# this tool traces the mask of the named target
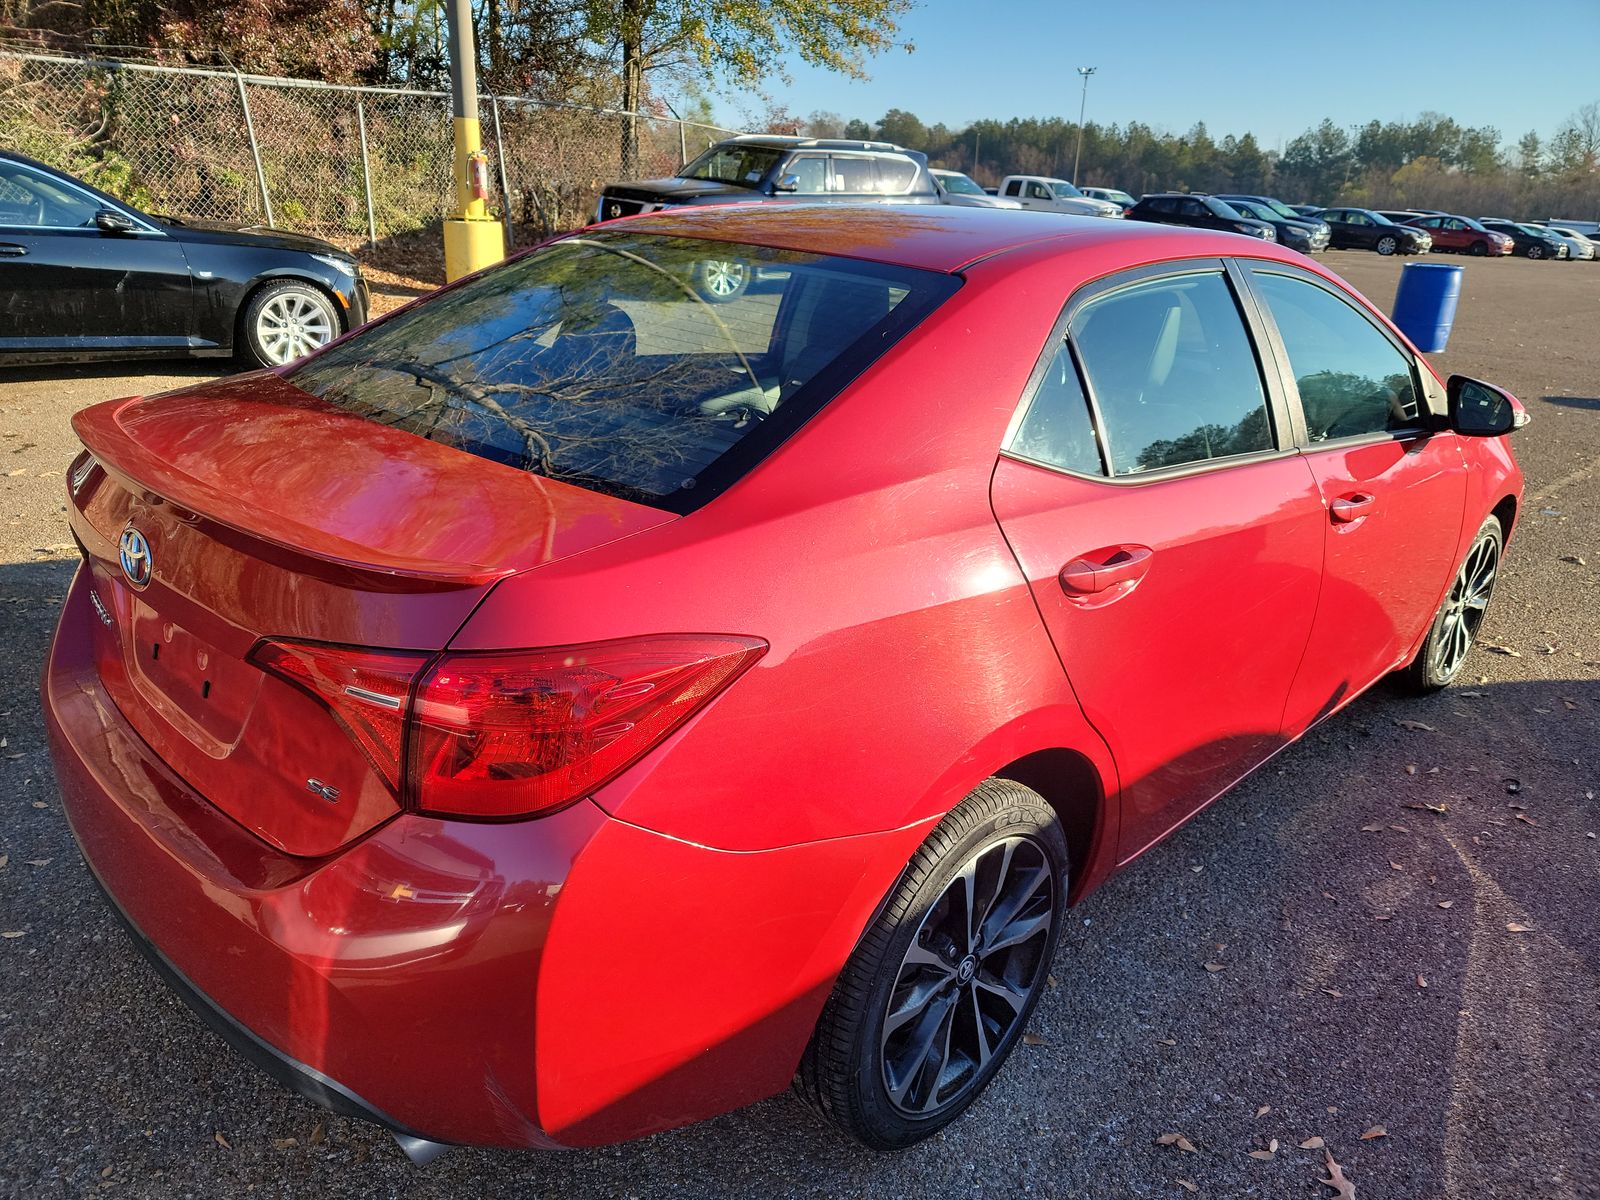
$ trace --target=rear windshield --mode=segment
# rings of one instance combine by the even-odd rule
[[[874,263],[731,243],[598,230],[556,242],[383,320],[304,362],[287,376],[296,386],[360,416],[518,468],[679,512],[692,511],[732,484],[960,285],[955,277]]]

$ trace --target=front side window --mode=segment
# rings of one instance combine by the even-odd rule
[[[46,228],[80,228],[93,226],[99,205],[84,195],[46,176],[15,163],[0,161],[0,225]]]
[[[1316,442],[1416,428],[1420,402],[1410,360],[1368,317],[1327,290],[1302,279],[1276,274],[1256,273],[1254,286],[1278,326],[1298,389],[1310,440]]]
[[[1034,199],[1044,200],[1048,201],[1054,198],[1049,189],[1042,183],[1033,182],[1028,185],[1028,197]]]
[[[356,333],[289,372],[289,382],[349,412],[532,473],[682,512],[690,511],[743,474],[960,283],[946,275],[822,255],[736,244],[623,232],[593,231],[550,244]],[[713,304],[705,288],[731,262],[749,276],[744,291]]]
[[[1071,336],[1103,421],[1113,474],[1122,476],[1274,449],[1274,439],[1261,372],[1231,287],[1220,272],[1204,272],[1131,286],[1088,303],[1073,319]]]
[[[1202,216],[1207,215],[1208,210],[1198,199],[1186,198],[1180,202],[1179,214],[1187,216]]]
[[[820,194],[828,191],[828,160],[826,156],[818,155],[797,155],[791,160],[786,169],[786,173],[794,175],[797,182],[795,194]]]

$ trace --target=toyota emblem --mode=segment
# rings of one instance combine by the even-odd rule
[[[130,526],[122,534],[119,544],[119,560],[124,575],[130,584],[136,588],[144,588],[150,580],[153,566],[149,544],[142,533]]]
[[[607,206],[607,213],[608,217],[615,218],[620,216],[622,212],[620,205],[615,202]]]

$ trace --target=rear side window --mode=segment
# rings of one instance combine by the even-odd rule
[[[1363,314],[1325,289],[1304,280],[1277,274],[1255,273],[1253,284],[1278,326],[1301,399],[1309,440],[1315,442],[1414,428],[1419,418],[1418,394],[1410,359]]]
[[[917,180],[918,171],[915,163],[907,159],[894,157],[882,157],[877,159],[878,187],[883,194],[902,194],[908,192]]]
[[[1032,397],[1023,420],[1008,448],[1012,452],[1035,461],[1082,474],[1104,474],[1103,465],[1086,397],[1068,345],[1063,341],[1052,358]]]
[[[739,244],[596,230],[551,244],[367,328],[294,369],[287,377],[298,387],[351,412],[527,471],[681,512],[692,511],[739,478],[960,284],[951,276],[885,265]]]
[[[1260,369],[1231,288],[1221,273],[1198,273],[1131,286],[1089,302],[1072,320],[1071,335],[1100,413],[1113,473],[1122,476],[1274,449],[1274,439]]]
[[[836,191],[853,194],[871,194],[878,190],[874,160],[870,158],[860,157],[834,156],[833,163]]]

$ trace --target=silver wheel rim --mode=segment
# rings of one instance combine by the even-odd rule
[[[314,297],[300,291],[285,291],[270,298],[261,308],[255,320],[256,341],[265,359],[272,365],[286,364],[328,343],[334,336],[333,318],[326,305]]]
[[[1381,255],[1389,255],[1393,253],[1396,248],[1397,242],[1391,237],[1385,237],[1379,241],[1377,249]]]
[[[1544,252],[1542,247],[1536,245],[1530,247],[1527,256],[1531,259],[1538,259],[1543,257]]]
[[[1447,680],[1459,670],[1473,644],[1492,593],[1497,575],[1499,551],[1497,542],[1491,537],[1483,537],[1472,548],[1446,599],[1439,630],[1432,653],[1434,677],[1439,680]]]
[[[1030,998],[1044,972],[1056,901],[1056,875],[1042,846],[1030,837],[1016,836],[991,844],[970,857],[927,912],[900,965],[884,1011],[879,1040],[880,1075],[890,1103],[904,1115],[921,1118],[933,1116],[968,1098],[982,1081],[987,1067],[1018,1032]]]
[[[710,295],[720,298],[728,298],[738,293],[745,283],[746,271],[744,264],[732,261],[709,260],[704,263],[703,271],[704,287]]]

